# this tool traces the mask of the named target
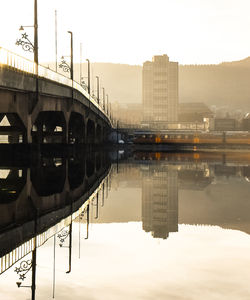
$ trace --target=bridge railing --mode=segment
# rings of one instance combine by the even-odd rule
[[[97,108],[108,118],[112,125],[112,121],[110,117],[100,104],[98,104],[94,98],[90,95],[88,93],[78,82],[74,81],[67,77],[63,75],[41,65],[38,65],[38,76],[44,78],[72,87],[77,90],[82,94]],[[36,75],[36,66],[34,62],[18,55],[4,48],[0,47],[0,66],[5,65],[16,69],[25,72]]]

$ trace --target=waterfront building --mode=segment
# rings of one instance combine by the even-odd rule
[[[143,111],[143,124],[148,126],[155,127],[162,129],[166,128],[168,122],[178,122],[178,63],[169,61],[169,57],[165,54],[164,55],[154,56],[152,62],[146,61],[143,65],[142,93]]]

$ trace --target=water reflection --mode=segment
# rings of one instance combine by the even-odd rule
[[[43,245],[50,237],[54,236],[54,248],[55,246],[57,237],[59,241],[59,246],[68,248],[68,268],[66,273],[71,273],[72,249],[72,221],[78,217],[83,218],[86,214],[87,230],[87,239],[88,237],[89,215],[89,208],[90,204],[95,205],[98,213],[98,204],[99,194],[103,195],[102,203],[104,200],[104,194],[107,187],[111,163],[107,152],[94,152],[87,154],[83,153],[77,156],[60,157],[48,156],[37,156],[30,165],[19,167],[1,165],[0,170],[1,177],[0,208],[0,255],[1,265],[0,274],[2,274],[15,265],[14,271],[18,276],[16,284],[18,288],[24,287],[31,288],[31,299],[35,299],[36,283],[37,248]],[[28,286],[25,280],[28,276],[29,271],[32,274]],[[28,260],[27,255],[32,255]],[[66,240],[68,245],[65,245]]]
[[[250,217],[249,215],[250,203],[248,195],[250,190],[249,185],[250,155],[247,153],[202,153],[195,153],[170,154],[162,153],[137,153],[134,158],[141,163],[142,181],[142,216],[143,228],[146,232],[150,231],[153,237],[167,238],[170,232],[174,232],[178,231],[178,223],[191,224],[196,224],[219,225],[226,228],[232,228],[242,230],[250,234]],[[178,202],[180,207],[180,210],[178,214]]]
[[[211,282],[221,266],[217,263],[210,269],[211,260],[210,253],[224,255],[229,251],[234,259],[240,254],[242,265],[248,261],[243,248],[250,251],[250,239],[236,232],[226,231],[222,228],[239,230],[250,234],[249,195],[250,153],[135,153],[129,156],[125,153],[114,153],[96,152],[87,155],[46,157],[42,156],[30,165],[14,167],[3,164],[0,168],[1,192],[0,215],[1,273],[0,280],[15,270],[14,284],[31,288],[31,298],[35,299],[37,292],[41,300],[53,296],[58,292],[60,299],[82,299],[82,295],[79,291],[84,288],[88,298],[127,299],[165,299],[172,296],[177,299],[202,299],[201,288],[207,287],[201,282],[196,286],[198,296],[191,298],[187,288],[180,285],[190,281],[180,275],[189,272],[207,282]],[[48,279],[49,265],[53,265],[53,276]],[[154,282],[158,290],[150,291],[150,282]],[[233,270],[239,275],[236,264],[229,262]],[[230,299],[223,284],[224,299]],[[84,254],[80,255],[82,242],[84,241]],[[36,285],[43,285],[43,290],[39,293]],[[128,292],[128,286],[135,289],[134,294]],[[203,268],[210,270],[205,277]],[[48,294],[53,281],[52,294]],[[170,275],[177,281],[167,279]],[[248,290],[241,299],[250,294]],[[209,295],[203,299],[213,299]],[[159,281],[155,278],[167,278]],[[146,290],[149,296],[145,296]]]
[[[143,229],[147,232],[151,232],[153,237],[166,239],[170,232],[178,232],[178,169],[174,166],[160,164],[162,165],[149,165],[147,169],[143,168],[142,173],[143,178],[142,183],[142,219]]]

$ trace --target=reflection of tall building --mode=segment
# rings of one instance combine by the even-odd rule
[[[177,171],[174,167],[170,166],[157,166],[157,168],[150,166],[149,172],[149,176],[143,177],[142,198],[142,217],[143,229],[147,232],[151,232],[153,237],[158,238],[162,238],[166,239],[170,232],[178,232],[178,175]]]
[[[169,62],[169,58],[166,54],[161,56],[154,56],[152,62],[147,61],[143,65],[143,123],[151,125],[156,125],[162,127],[165,122],[173,122],[177,121],[178,109],[178,62]]]

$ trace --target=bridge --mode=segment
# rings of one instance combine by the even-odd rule
[[[0,136],[5,137],[4,141],[8,143],[21,143],[28,144],[35,143],[40,144],[44,143],[95,144],[100,144],[107,140],[108,135],[112,126],[111,112],[108,106],[102,105],[93,97],[77,82],[44,66],[38,65],[33,61],[26,59],[11,52],[3,48],[0,48]]]

